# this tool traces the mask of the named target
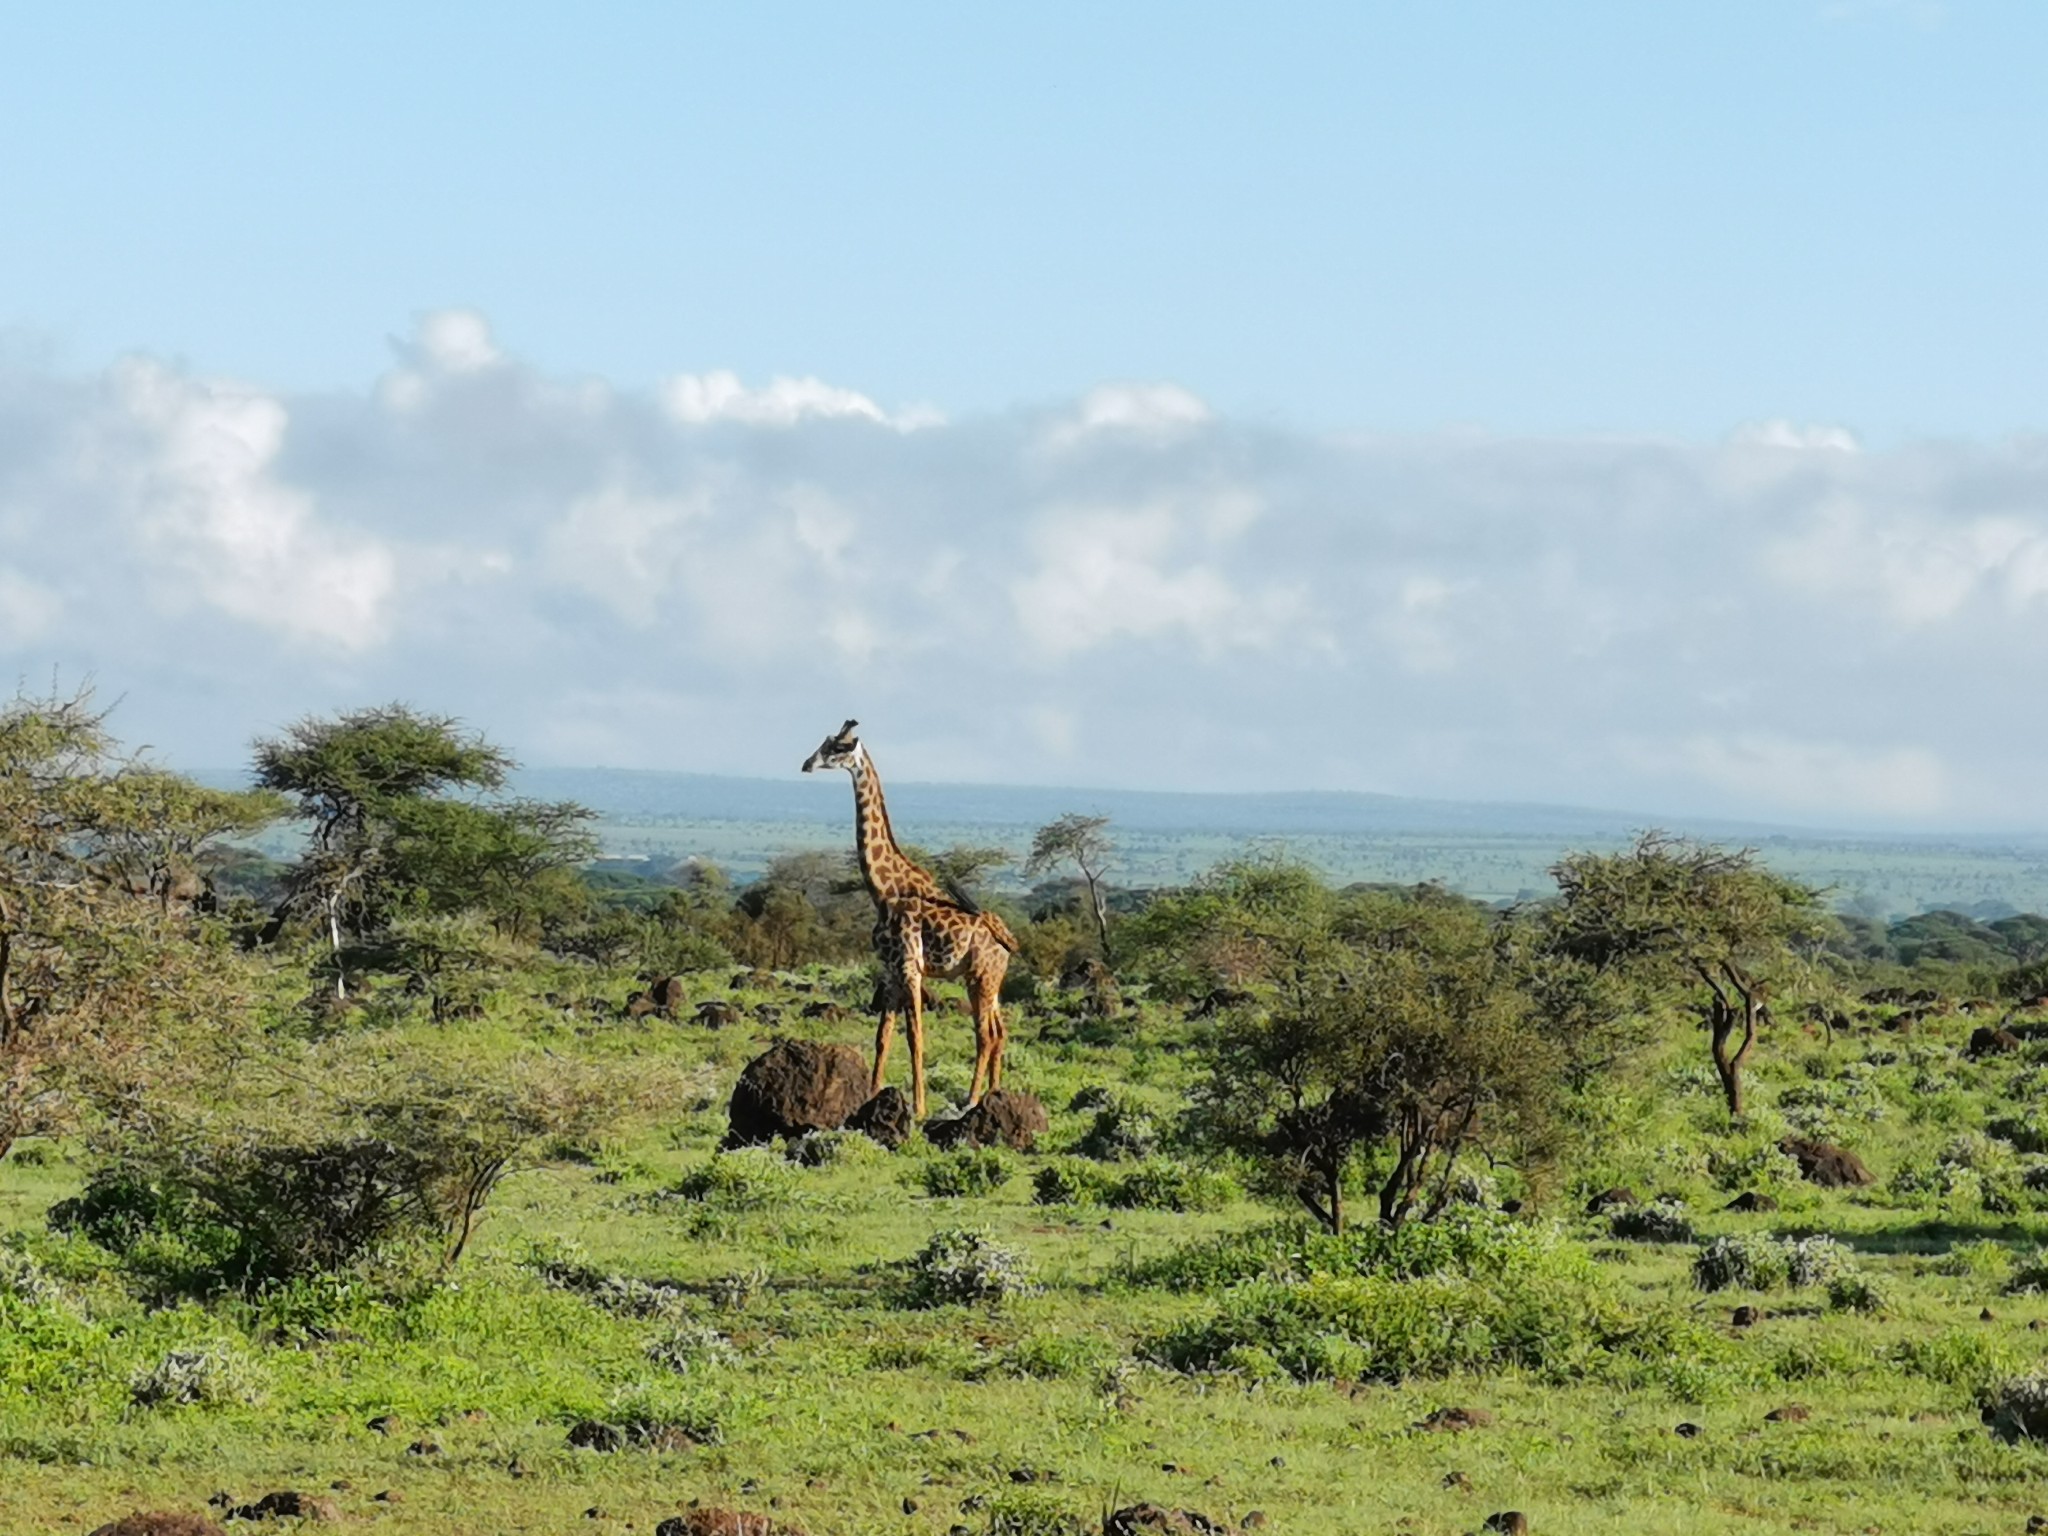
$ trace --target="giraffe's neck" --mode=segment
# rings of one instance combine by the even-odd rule
[[[936,895],[936,883],[929,874],[902,854],[893,836],[880,780],[864,750],[851,768],[855,795],[857,848],[863,876],[872,899],[882,906],[907,894]]]

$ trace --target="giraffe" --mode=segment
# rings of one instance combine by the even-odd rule
[[[904,855],[893,836],[880,779],[867,752],[855,735],[857,721],[849,720],[803,763],[803,772],[844,767],[852,777],[856,816],[856,843],[864,882],[878,913],[872,940],[883,969],[871,1093],[881,1091],[898,1012],[906,1015],[916,1118],[926,1114],[923,1026],[923,979],[965,977],[975,1023],[976,1057],[969,1102],[999,1087],[1007,1032],[1000,1015],[999,992],[1010,955],[1018,951],[1018,942],[999,916],[979,910],[968,897],[943,887],[932,874]]]

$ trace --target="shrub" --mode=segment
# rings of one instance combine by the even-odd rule
[[[1359,1227],[1338,1236],[1290,1222],[1259,1227],[1184,1246],[1133,1267],[1126,1276],[1133,1283],[1184,1291],[1218,1291],[1250,1280],[1305,1280],[1315,1276],[1358,1277],[1381,1275],[1404,1279],[1443,1274],[1493,1281],[1531,1271],[1589,1277],[1593,1268],[1583,1248],[1566,1240],[1555,1226],[1520,1222],[1500,1213],[1458,1208],[1433,1221],[1405,1223],[1397,1228]]]
[[[1929,1266],[1933,1273],[1946,1276],[2002,1281],[2010,1276],[2013,1266],[2012,1255],[2003,1244],[1991,1239],[1982,1239],[1978,1241],[1956,1245]]]
[[[34,1257],[15,1248],[0,1246],[0,1295],[10,1296],[31,1307],[52,1305],[62,1299],[62,1288],[44,1270]]]
[[[1007,1183],[1013,1172],[1010,1160],[996,1148],[987,1147],[957,1151],[929,1158],[913,1174],[927,1195],[938,1198],[979,1197],[989,1195]]]
[[[785,1156],[804,1167],[832,1167],[878,1160],[887,1154],[884,1149],[870,1137],[859,1132],[839,1130],[815,1131],[789,1142]]]
[[[1728,1289],[1768,1290],[1787,1285],[1795,1287],[1826,1286],[1851,1272],[1850,1253],[1837,1240],[1824,1236],[1793,1239],[1754,1233],[1717,1238],[1703,1246],[1693,1262],[1694,1285],[1705,1291]]]
[[[1112,1096],[1097,1109],[1093,1123],[1074,1148],[1080,1155],[1099,1161],[1141,1160],[1152,1156],[1158,1141],[1158,1130],[1153,1117],[1120,1096]]]
[[[144,1407],[224,1404],[250,1401],[254,1396],[244,1364],[226,1347],[170,1350],[156,1365],[136,1372],[129,1381],[130,1395],[135,1403]]]
[[[637,1318],[679,1318],[687,1311],[688,1297],[680,1286],[602,1271],[588,1262],[578,1244],[551,1242],[533,1245],[522,1262],[550,1286],[577,1294],[600,1308],[618,1315]]]
[[[1798,1164],[1773,1141],[1762,1141],[1743,1146],[1713,1149],[1708,1155],[1708,1173],[1716,1187],[1731,1192],[1760,1187],[1790,1188],[1799,1186],[1802,1181]]]
[[[1661,1198],[1644,1206],[1623,1208],[1614,1213],[1609,1222],[1611,1236],[1618,1239],[1653,1242],[1690,1243],[1697,1239],[1689,1214],[1682,1203],[1673,1199]]]
[[[1224,1174],[1169,1160],[1154,1160],[1143,1164],[1112,1183],[1106,1193],[1107,1203],[1118,1208],[1164,1210],[1183,1212],[1218,1210],[1241,1194],[1236,1182]]]
[[[1033,1176],[1034,1200],[1041,1205],[1097,1206],[1107,1202],[1114,1179],[1110,1174],[1085,1161],[1072,1160],[1050,1163],[1040,1168]]]
[[[2048,1438],[2048,1377],[2036,1375],[2006,1379],[1992,1384],[1979,1393],[1979,1401],[1983,1417],[1997,1437],[2007,1440]]]
[[[1630,1357],[1637,1365],[1671,1357],[1711,1354],[1715,1348],[1702,1332],[1675,1317],[1636,1312],[1602,1287],[1535,1276],[1504,1284],[1445,1274],[1405,1280],[1383,1274],[1360,1278],[1318,1277],[1302,1282],[1256,1282],[1231,1293],[1214,1313],[1151,1338],[1142,1347],[1147,1357],[1181,1370],[1231,1369],[1234,1362],[1268,1357],[1298,1380],[1350,1377],[1386,1381],[1515,1367],[1565,1380],[1593,1373],[1614,1357]]]
[[[2007,1286],[2009,1292],[2022,1294],[2030,1294],[2048,1291],[2048,1248],[2040,1248],[2015,1267]]]
[[[1000,1299],[1034,1293],[1026,1261],[1017,1253],[995,1245],[984,1232],[954,1227],[935,1232],[922,1250],[907,1263],[906,1298],[911,1305],[922,1307]]]
[[[1112,1363],[1115,1350],[1103,1339],[1068,1333],[1036,1335],[1020,1341],[1002,1356],[1001,1368],[1009,1374],[1040,1379],[1074,1378],[1098,1374]]]
[[[693,1370],[729,1366],[738,1362],[739,1356],[730,1339],[717,1330],[705,1325],[685,1322],[674,1325],[649,1343],[645,1351],[648,1359],[677,1372],[687,1374]]]
[[[1929,1337],[1903,1339],[1892,1346],[1887,1356],[1901,1372],[1945,1385],[1974,1387],[1980,1390],[2001,1377],[2007,1365],[2002,1351],[1984,1332],[1951,1329]]]
[[[1874,1315],[1889,1310],[1889,1297],[1887,1291],[1875,1278],[1861,1272],[1847,1272],[1835,1276],[1827,1284],[1828,1305],[1832,1310]]]
[[[685,1175],[671,1190],[671,1195],[729,1213],[755,1212],[789,1206],[798,1197],[799,1178],[782,1157],[768,1148],[741,1148],[714,1154],[705,1164]]]

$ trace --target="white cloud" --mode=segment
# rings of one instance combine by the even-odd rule
[[[1204,507],[1185,509],[1163,502],[1138,508],[1094,507],[1054,508],[1044,516],[1033,539],[1038,568],[1012,583],[1011,596],[1022,630],[1045,652],[1057,658],[1094,648],[1118,637],[1152,638],[1174,632],[1203,651],[1272,645],[1296,617],[1294,595],[1274,588],[1245,594],[1225,575],[1216,558],[1179,556],[1188,531],[1184,523],[1204,521]],[[1226,511],[1224,527],[1234,521]]]
[[[755,426],[791,427],[807,419],[855,419],[907,431],[943,424],[943,418],[928,408],[917,407],[893,416],[870,398],[850,389],[830,385],[813,377],[775,377],[763,388],[749,389],[730,371],[673,376],[663,387],[662,398],[671,417],[687,425],[729,422]]]
[[[1072,412],[1054,423],[1047,434],[1048,447],[1065,451],[1094,436],[1107,435],[1166,444],[1213,420],[1213,412],[1198,396],[1174,384],[1106,384],[1087,393]]]
[[[249,736],[307,711],[400,696],[460,714],[533,759],[781,774],[838,719],[871,720],[900,778],[955,771],[1020,782],[1373,788],[1433,796],[1564,801],[1652,812],[2048,826],[2048,727],[2031,708],[2048,650],[2048,439],[1854,449],[1831,428],[1754,427],[1718,442],[1495,438],[1475,431],[1337,440],[1234,422],[1173,385],[1110,386],[1079,399],[911,432],[868,397],[811,381],[706,385],[677,413],[677,393],[550,377],[503,350],[479,316],[426,316],[385,380],[356,395],[289,396],[138,361],[90,378],[15,369],[0,388],[0,669],[94,675],[124,703],[121,728],[193,764],[238,761]]]
[[[116,481],[130,519],[164,576],[157,594],[176,606],[189,594],[233,616],[292,639],[352,651],[375,646],[385,635],[387,605],[396,584],[396,563],[389,548],[323,525],[311,494],[281,482],[273,473],[289,421],[285,406],[272,397],[239,386],[191,380],[155,363],[133,360],[116,368],[111,382],[121,415],[109,436],[127,437],[129,452],[92,469]]]
[[[1731,435],[1731,442],[1740,446],[1806,451],[1854,453],[1860,450],[1859,441],[1850,429],[1838,425],[1800,424],[1781,419],[1774,419],[1745,425]]]

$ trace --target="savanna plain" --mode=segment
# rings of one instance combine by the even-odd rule
[[[1279,851],[1230,854],[1174,885],[1117,882],[1114,825],[1067,817],[1035,849],[905,848],[1010,925],[1004,1113],[966,1115],[974,1031],[960,987],[937,981],[926,1025],[932,1118],[905,1139],[829,1123],[749,1145],[732,1112],[741,1075],[764,1057],[867,1066],[874,1047],[873,908],[847,852],[785,853],[741,883],[712,864],[604,861],[581,806],[511,795],[505,755],[458,724],[394,705],[304,722],[258,748],[246,792],[197,784],[122,756],[89,698],[16,699],[0,731],[0,1532],[88,1532],[140,1510],[250,1531],[921,1533],[1057,1536],[1096,1531],[2021,1532],[2048,1509],[2048,918],[1855,914],[1744,849],[1655,834],[1559,858],[1542,891],[1517,902],[1475,900],[1435,882],[1339,884]]]

